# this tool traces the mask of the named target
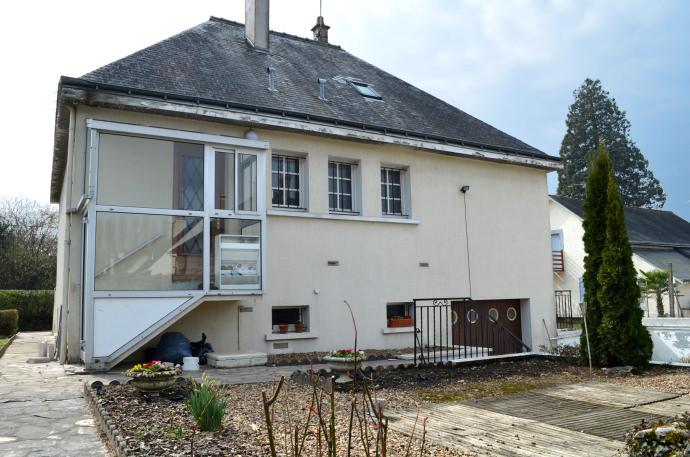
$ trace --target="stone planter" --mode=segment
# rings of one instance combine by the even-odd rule
[[[361,369],[361,363],[367,358],[358,358],[356,364],[353,358],[336,357],[330,356],[325,356],[322,360],[327,364],[331,371],[337,378],[336,382],[349,382],[353,380],[348,373],[354,374],[357,366]]]
[[[173,386],[175,383],[178,372],[176,371],[171,371],[154,375],[133,377],[132,378],[131,384],[140,391],[156,396],[161,392]]]

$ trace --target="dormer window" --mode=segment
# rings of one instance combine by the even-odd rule
[[[363,96],[369,98],[378,99],[382,99],[381,95],[370,85],[359,81],[350,81],[354,88]]]

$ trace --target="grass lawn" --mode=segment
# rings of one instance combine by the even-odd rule
[[[8,338],[1,338],[0,336],[0,348],[6,344],[9,340]]]

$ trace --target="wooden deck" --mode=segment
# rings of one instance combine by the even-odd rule
[[[585,383],[533,391],[509,396],[454,403],[426,405],[419,412],[420,418],[429,417],[427,440],[456,449],[473,452],[480,456],[542,456],[555,457],[614,456],[622,447],[622,441],[626,432],[643,419],[651,420],[671,416],[690,410],[690,397],[631,388],[605,383]],[[409,435],[417,415],[417,410],[403,410],[390,415],[392,428]]]

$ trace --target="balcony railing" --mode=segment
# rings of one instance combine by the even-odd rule
[[[557,251],[552,251],[552,259],[553,271],[558,272],[563,272],[564,270],[564,255],[563,250],[559,250]]]

